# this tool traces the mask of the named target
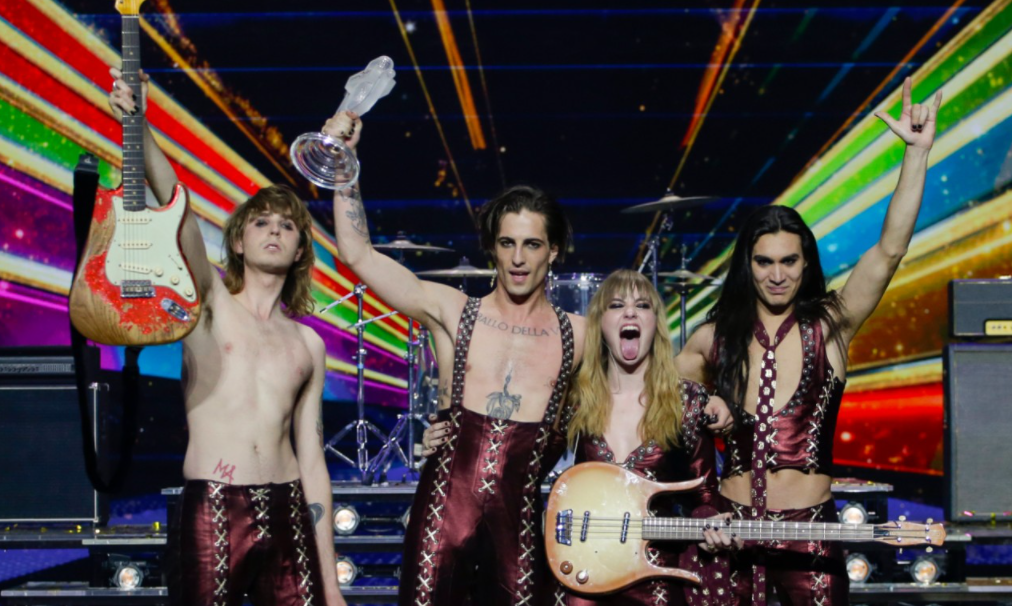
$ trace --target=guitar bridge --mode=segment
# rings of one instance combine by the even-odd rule
[[[151,298],[155,296],[155,290],[150,280],[124,280],[121,284],[121,297],[125,299],[134,298]]]
[[[557,513],[556,534],[556,539],[557,543],[568,546],[572,544],[571,541],[573,514],[573,510],[571,509]]]

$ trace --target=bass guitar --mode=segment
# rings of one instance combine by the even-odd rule
[[[564,586],[579,593],[594,594],[615,592],[647,579],[667,576],[697,583],[701,580],[693,572],[659,566],[650,562],[645,550],[649,541],[703,541],[703,528],[715,520],[653,516],[648,507],[650,499],[659,493],[690,491],[702,484],[702,478],[678,483],[657,483],[614,464],[599,462],[578,464],[564,472],[553,484],[545,514],[546,526],[545,536],[547,557],[553,574]],[[924,544],[941,545],[946,535],[942,524],[926,524],[900,521],[877,525],[809,522],[732,520],[729,525],[719,524],[722,529],[746,541],[778,540],[876,542],[902,547]]]
[[[92,341],[110,345],[154,345],[176,341],[186,336],[196,326],[200,313],[200,298],[194,278],[180,246],[180,234],[188,213],[187,190],[178,183],[170,203],[160,208],[149,208],[146,204],[144,153],[143,147],[145,123],[143,108],[140,103],[137,113],[123,115],[123,141],[122,184],[115,190],[100,189],[96,197],[88,239],[72,284],[69,301],[71,321],[80,333]],[[122,69],[124,81],[139,95],[141,90],[139,12],[143,0],[118,0],[115,5],[122,17]]]

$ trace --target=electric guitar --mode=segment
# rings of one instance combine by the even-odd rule
[[[702,485],[702,478],[679,483],[660,483],[651,481],[614,464],[591,461],[571,467],[556,480],[550,493],[545,515],[546,524],[545,539],[549,565],[556,578],[569,589],[586,594],[608,593],[618,591],[643,580],[659,577],[671,577],[697,583],[701,581],[696,574],[681,569],[661,567],[650,562],[646,553],[647,542],[672,540],[701,542],[705,524],[713,524],[714,520],[691,518],[655,518],[648,508],[649,500],[658,493],[690,491]],[[899,547],[923,544],[940,545],[945,539],[943,524],[894,522],[878,525],[805,522],[732,520],[730,526],[720,522],[720,528],[746,541],[773,540],[804,540],[869,542],[876,541]]]
[[[201,310],[197,286],[180,246],[180,234],[188,213],[187,190],[178,183],[170,203],[156,210],[146,206],[143,142],[145,125],[143,108],[139,102],[137,114],[123,114],[123,141],[122,184],[115,190],[100,189],[97,194],[87,243],[70,291],[70,318],[77,330],[88,339],[110,345],[153,345],[176,341],[184,337],[196,326]],[[144,0],[117,0],[116,7],[122,17],[122,78],[141,99],[139,10]]]

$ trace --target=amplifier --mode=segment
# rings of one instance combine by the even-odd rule
[[[945,493],[944,497],[945,519],[956,522],[987,521],[1012,521],[1012,484],[1009,480],[1008,462],[1012,457],[1012,415],[1009,410],[1009,395],[1012,391],[1012,343],[953,343],[944,348],[945,428],[944,439]]]
[[[94,490],[86,474],[83,455],[83,441],[73,356],[68,348],[21,348],[0,350],[0,462],[0,522],[65,523],[102,523],[106,516],[106,499]],[[98,390],[89,392],[90,429],[97,445],[101,442],[98,435]]]
[[[950,333],[954,337],[1012,336],[1012,279],[980,279],[952,280],[949,284],[950,316]]]

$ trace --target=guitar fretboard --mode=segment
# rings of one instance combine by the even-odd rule
[[[142,89],[139,74],[140,66],[140,39],[138,15],[123,15],[122,20],[122,67],[123,79],[135,93],[138,110],[136,114],[123,113],[123,162],[122,169],[124,200],[124,209],[130,211],[141,211],[146,207],[145,195],[143,140],[145,123],[141,94]]]
[[[887,537],[889,531],[869,524],[853,524],[781,521],[732,520],[729,525],[721,521],[690,518],[648,518],[643,521],[642,538],[646,540],[701,540],[703,530],[707,523],[718,526],[727,534],[734,533],[736,537],[745,540],[806,540],[829,541],[870,541]]]

